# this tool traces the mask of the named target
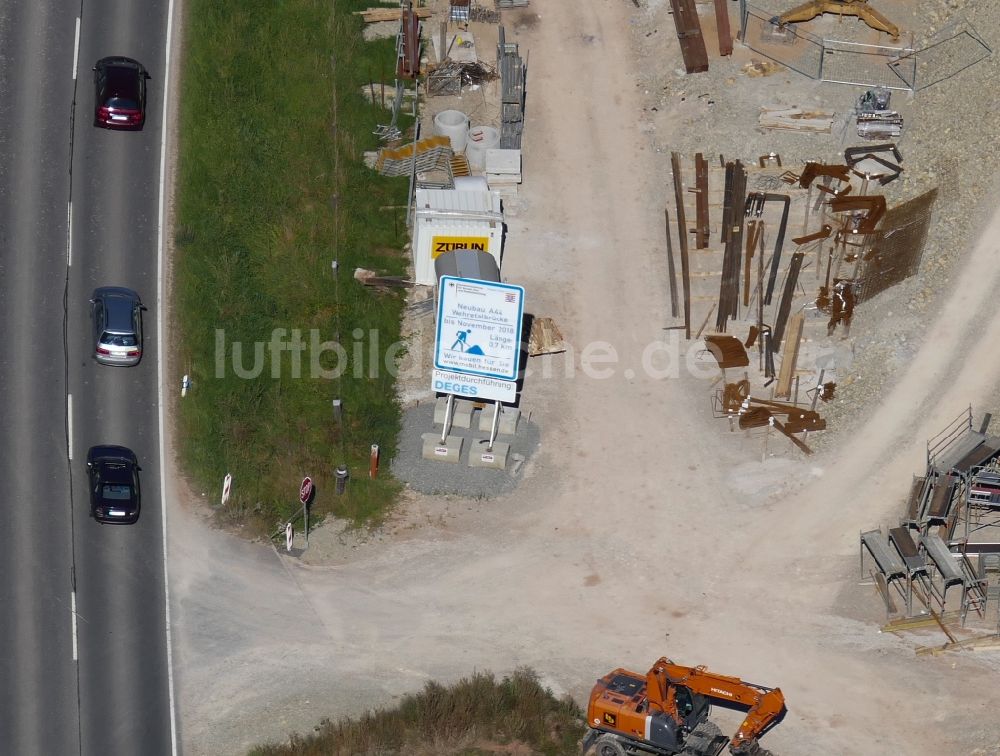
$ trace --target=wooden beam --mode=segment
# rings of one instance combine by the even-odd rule
[[[804,316],[803,312],[797,312],[790,319],[779,374],[775,391],[775,398],[790,398],[792,381],[795,371],[804,323]]]

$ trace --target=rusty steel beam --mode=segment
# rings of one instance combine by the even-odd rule
[[[797,447],[807,456],[812,455],[812,451],[804,442],[793,435],[794,431],[776,419],[773,419],[773,426],[782,433]]]
[[[414,80],[420,75],[420,52],[421,48],[420,19],[410,2],[403,10],[401,15],[402,47],[397,60],[397,76],[401,79]]]
[[[871,196],[836,197],[830,201],[831,212],[847,212],[864,211],[857,226],[852,231],[866,234],[874,232],[879,221],[885,213],[887,207],[885,197],[881,195],[869,195]]]
[[[737,160],[734,164],[730,203],[732,209],[730,214],[731,224],[724,252],[723,267],[720,283],[719,306],[716,323],[717,331],[725,333],[728,319],[738,317],[740,293],[740,274],[743,252],[744,214],[737,211],[745,207],[746,187],[746,171],[741,161]]]
[[[749,221],[747,228],[748,231],[745,252],[745,260],[743,286],[743,299],[742,303],[744,307],[749,307],[750,302],[751,276],[753,259],[758,247],[763,238],[762,232],[764,227],[763,222],[756,220]]]
[[[709,202],[708,163],[700,152],[695,155],[696,197],[696,216],[695,243],[696,249],[703,249],[709,247]]]
[[[730,56],[733,52],[733,42],[728,11],[728,0],[714,0],[714,4],[720,56]]]
[[[671,152],[671,160],[679,236],[684,304],[684,318],[685,338],[690,341],[691,335],[691,302],[689,257],[684,202],[679,153]]]
[[[686,71],[689,74],[708,71],[708,57],[694,0],[670,0],[674,22]]]
[[[845,165],[831,165],[812,162],[807,162],[799,178],[799,187],[808,189],[816,177],[823,176],[837,179],[847,186],[839,192],[822,185],[818,185],[818,190],[828,193],[837,195],[850,193],[850,167]]]
[[[827,238],[832,234],[832,227],[825,223],[820,230],[810,234],[798,237],[794,237],[791,241],[797,245],[805,244],[814,241]]]
[[[733,208],[732,201],[732,187],[735,164],[731,162],[724,164],[725,171],[723,201],[723,213],[720,234],[720,242],[724,244],[728,242],[732,221]],[[723,158],[720,154],[720,160]]]
[[[786,277],[773,332],[773,347],[775,351],[780,350],[787,321],[790,311],[796,285],[804,257],[804,253],[798,252],[793,255]]]
[[[670,229],[669,208],[664,208],[665,220],[666,243],[668,272],[671,312],[671,317],[677,317],[679,310],[677,299],[677,287],[675,263]]]
[[[782,215],[775,243],[768,283],[764,304],[770,305],[779,268],[781,255],[790,207],[790,196],[786,194],[764,193],[763,202],[775,201],[782,202],[783,206]]]

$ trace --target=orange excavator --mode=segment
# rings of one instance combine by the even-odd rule
[[[619,668],[599,679],[591,692],[587,713],[589,729],[583,741],[583,752],[588,756],[636,756],[640,754],[699,756],[718,756],[727,745],[734,756],[770,756],[770,752],[761,748],[758,741],[785,713],[784,697],[779,688],[769,688],[707,671],[704,666],[692,667],[677,665],[664,656],[644,675]],[[731,739],[705,726],[712,703],[730,708],[746,709],[746,716],[736,734]]]

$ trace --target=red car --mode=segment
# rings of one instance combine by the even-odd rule
[[[145,116],[146,94],[146,81],[150,76],[141,63],[126,57],[115,56],[102,58],[94,65],[95,99],[95,110],[94,125],[107,128],[139,130],[143,127]]]

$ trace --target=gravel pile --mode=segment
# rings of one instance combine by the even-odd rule
[[[539,447],[540,432],[537,425],[526,418],[521,418],[514,437],[499,435],[497,441],[511,443],[506,470],[468,467],[468,454],[473,447],[485,449],[485,444],[479,443],[488,439],[488,431],[478,431],[480,409],[473,414],[472,429],[452,428],[452,434],[466,439],[463,446],[460,462],[456,464],[423,459],[418,450],[422,449],[422,434],[428,432],[441,433],[441,425],[433,425],[434,401],[426,401],[404,410],[402,431],[399,440],[399,448],[408,451],[396,455],[392,465],[392,474],[418,492],[433,495],[451,494],[471,498],[493,498],[511,492],[523,476],[526,464]]]
[[[914,95],[894,90],[890,106],[905,116],[903,135],[896,142],[903,156],[904,174],[883,189],[890,207],[937,186],[938,198],[919,274],[857,308],[850,338],[836,344],[853,352],[849,376],[839,384],[837,398],[822,409],[832,432],[816,438],[816,447],[828,446],[835,435],[849,434],[864,419],[920,346],[923,336],[944,296],[956,263],[973,244],[993,211],[1000,138],[1000,111],[990,101],[1000,74],[1000,56],[994,55]],[[651,65],[642,67],[636,84],[646,96],[644,119],[639,125],[662,166],[660,174],[669,178],[671,150],[690,158],[697,152],[756,164],[757,158],[774,150],[782,157],[783,165],[794,170],[808,160],[842,164],[844,148],[866,143],[857,137],[851,112],[863,87],[818,82],[783,67],[770,76],[748,76],[745,65],[766,59],[736,41],[734,55],[725,60],[712,53],[715,35],[713,5],[699,2],[703,33],[710,41],[709,72],[692,75],[685,74],[666,0],[645,0],[631,19],[635,51]],[[951,36],[961,28],[972,28],[992,50],[1000,46],[1000,5],[966,0],[878,0],[877,9],[899,25],[906,40],[912,30],[915,49]],[[764,104],[834,109],[838,115],[831,135],[763,130],[757,126],[759,109]],[[849,39],[858,22],[825,20],[823,30],[828,37]],[[777,13],[796,4],[792,0],[759,0],[753,4]],[[663,195],[668,206],[672,196],[665,180]],[[739,31],[733,4],[733,33]]]

